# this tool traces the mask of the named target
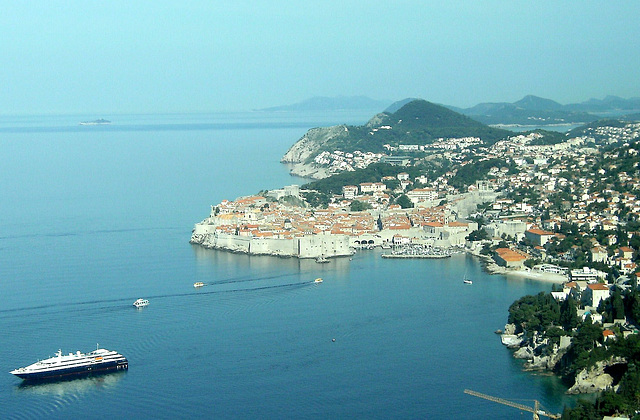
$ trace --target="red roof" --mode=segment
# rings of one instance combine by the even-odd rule
[[[529,233],[541,236],[551,236],[555,235],[555,233],[538,229],[533,228],[526,231],[529,232]]]

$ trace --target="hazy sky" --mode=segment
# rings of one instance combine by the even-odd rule
[[[611,94],[628,98],[640,95],[640,2],[634,1],[431,1],[380,1],[332,0],[300,2],[276,0],[140,1],[78,1],[4,1],[0,15],[0,114],[95,112],[174,112],[244,110],[295,103],[315,96],[341,96],[364,95],[376,99],[398,100],[417,96],[433,102],[466,107],[482,102],[515,101],[529,93],[569,104]]]

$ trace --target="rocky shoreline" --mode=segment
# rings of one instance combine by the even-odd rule
[[[305,164],[327,144],[332,140],[338,137],[344,136],[348,133],[348,129],[346,125],[339,125],[330,127],[311,129],[287,151],[281,160],[282,163],[292,164],[290,172],[293,175],[305,178],[321,179],[329,176],[330,174],[327,168],[321,167],[311,163]]]
[[[558,368],[571,343],[571,338],[567,336],[560,337],[560,342],[552,344],[549,339],[535,333],[531,338],[527,338],[523,333],[516,334],[516,325],[507,323],[501,336],[501,343],[513,351],[513,358],[525,360],[523,368],[527,371],[547,372],[553,374]],[[610,390],[617,391],[619,385],[616,380],[609,372],[615,369],[616,365],[622,365],[628,362],[622,358],[612,358],[608,360],[597,362],[594,367],[587,369],[582,369],[576,376],[574,384],[565,392],[569,394],[586,394]]]
[[[559,343],[551,343],[549,338],[543,337],[535,333],[530,339],[522,332],[516,334],[516,324],[506,324],[504,330],[495,331],[500,335],[501,343],[511,350],[514,358],[525,361],[523,367],[524,371],[541,372],[554,374],[562,363],[563,357],[566,353],[571,343],[571,338],[567,336],[560,337]],[[619,385],[616,380],[608,371],[615,370],[615,366],[628,363],[624,358],[611,358],[610,360],[598,362],[595,366],[589,369],[583,369],[576,375],[574,384],[565,392],[569,394],[590,394],[610,390],[617,391]],[[468,249],[469,253],[479,258],[486,271],[490,273],[561,284],[567,281],[566,276],[550,273],[534,273],[524,270],[512,270],[499,266],[489,257]]]
[[[327,168],[321,167],[314,164],[294,163],[289,163],[289,171],[291,175],[306,178],[317,180],[326,178],[330,176],[331,174]]]

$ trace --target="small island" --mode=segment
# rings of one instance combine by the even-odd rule
[[[78,124],[80,125],[88,126],[99,125],[106,125],[111,124],[111,121],[104,119],[100,119],[89,121],[83,121]]]

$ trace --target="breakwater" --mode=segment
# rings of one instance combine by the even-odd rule
[[[381,258],[394,258],[409,259],[409,258],[413,259],[417,258],[430,259],[436,259],[449,258],[452,256],[449,254],[443,254],[445,255],[439,254],[381,254]]]

